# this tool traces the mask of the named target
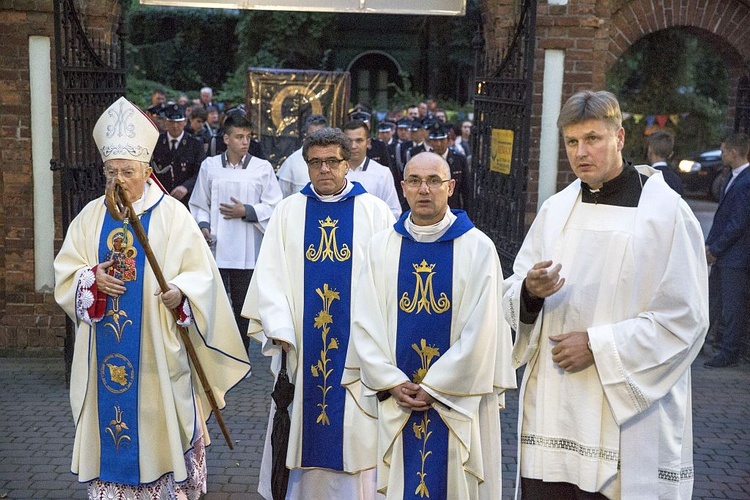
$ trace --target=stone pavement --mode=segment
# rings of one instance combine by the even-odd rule
[[[52,359],[26,358],[0,358],[0,409],[0,499],[85,498],[85,489],[69,471],[74,430],[65,386],[63,361],[61,357]],[[702,364],[709,356],[701,355],[694,365],[693,382],[695,480],[694,499],[750,499],[750,362],[723,369],[705,369]],[[213,442],[207,453],[209,479],[207,500],[259,499],[256,489],[264,436],[267,423],[271,381],[267,371],[268,363],[254,348],[253,357],[254,375],[244,381],[229,394],[224,418],[235,443],[235,451],[230,451],[213,419],[209,426]],[[517,395],[515,391],[508,396],[508,409],[502,413],[503,425],[504,497],[511,498],[516,466],[516,429]]]

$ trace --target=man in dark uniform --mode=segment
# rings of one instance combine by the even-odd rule
[[[165,124],[165,120],[166,106],[163,102],[158,102],[150,107],[146,110],[148,115],[157,127],[160,133],[166,130]]]
[[[395,166],[400,172],[403,172],[406,162],[407,151],[413,146],[413,142],[411,140],[411,119],[405,117],[397,121],[396,134],[396,139],[389,147],[389,152],[391,159],[391,164]]]
[[[390,156],[386,145],[383,141],[371,137],[367,152],[367,157],[387,167],[391,168]],[[357,120],[364,122],[367,125],[368,131],[371,126],[371,115],[370,113],[359,108],[355,108],[352,112],[349,113],[349,122]]]
[[[387,148],[396,140],[394,132],[395,132],[396,125],[393,121],[385,120],[379,123],[377,133],[377,138],[386,144]]]
[[[154,150],[152,165],[155,175],[171,196],[179,200],[187,206],[190,195],[195,184],[201,163],[205,158],[205,153],[202,141],[189,133],[185,131],[186,117],[183,109],[178,104],[172,104],[166,107],[165,115],[166,119],[166,131],[161,133]]]
[[[448,147],[448,138],[447,125],[437,121],[430,125],[427,143],[430,150],[443,157],[448,162],[451,173],[451,178],[455,180],[455,187],[452,195],[449,197],[448,202],[452,209],[460,209],[467,210],[471,198],[472,188],[468,165],[466,157],[457,153],[452,149]]]
[[[406,159],[407,163],[415,155],[428,150],[425,144],[425,140],[428,134],[428,128],[431,123],[416,119],[412,121],[411,134],[413,145],[407,152]]]

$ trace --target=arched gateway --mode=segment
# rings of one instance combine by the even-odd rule
[[[724,62],[729,78],[729,103],[726,130],[750,131],[750,35],[746,27],[750,19],[750,0],[616,0],[609,2],[591,0],[480,0],[483,21],[484,59],[479,63],[475,100],[474,172],[476,177],[475,196],[472,212],[478,226],[495,240],[506,273],[510,272],[514,257],[539,204],[574,179],[559,141],[559,133],[555,124],[561,104],[574,92],[585,89],[603,89],[607,72],[627,49],[644,36],[666,29],[681,29],[711,45]]]

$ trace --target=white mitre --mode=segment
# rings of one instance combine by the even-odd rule
[[[143,112],[124,97],[121,97],[105,111],[98,120],[93,131],[93,137],[103,161],[114,159],[128,159],[146,163],[150,162],[159,134],[157,127]]]

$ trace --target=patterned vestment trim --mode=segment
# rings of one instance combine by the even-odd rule
[[[536,435],[522,434],[521,439],[521,444],[540,447],[557,450],[571,451],[583,457],[590,458],[595,458],[610,462],[619,462],[619,452],[614,450],[609,450],[594,446],[587,446],[572,440],[563,438],[554,438]]]
[[[206,491],[207,476],[205,446],[202,437],[195,442],[194,447],[185,454],[185,461],[188,475],[187,480],[181,483],[175,482],[173,473],[168,473],[152,483],[137,485],[130,485],[101,481],[97,479],[88,482],[88,500],[184,500],[198,500]]]

